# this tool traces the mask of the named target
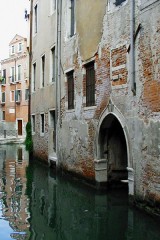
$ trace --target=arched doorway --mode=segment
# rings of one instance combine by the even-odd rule
[[[100,126],[99,133],[99,141],[98,139],[99,151],[100,159],[106,159],[107,173],[107,182],[118,182],[127,181],[128,179],[128,173],[127,168],[128,164],[127,147],[124,131],[121,124],[118,119],[114,114],[110,113],[103,119],[103,120]]]

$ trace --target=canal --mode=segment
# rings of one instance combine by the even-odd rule
[[[0,148],[0,240],[19,239],[42,240],[160,240],[160,221],[140,211],[129,206],[127,192],[118,190],[113,190],[107,193],[99,193],[95,190],[86,186],[75,180],[69,178],[64,175],[58,176],[54,174],[53,170],[35,161],[29,164],[28,155],[25,149],[24,145],[1,145]]]

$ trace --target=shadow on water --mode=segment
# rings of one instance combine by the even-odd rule
[[[53,240],[98,240],[102,239],[111,240],[160,240],[159,220],[153,218],[135,209],[128,206],[128,199],[127,192],[117,189],[107,192],[101,193],[72,179],[65,175],[56,175],[53,170],[35,161],[28,164],[28,159],[24,147],[16,146],[9,146],[4,149],[0,148],[0,173],[1,177],[0,188],[0,231],[3,227],[3,234],[2,240],[8,239]]]

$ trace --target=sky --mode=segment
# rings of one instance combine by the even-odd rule
[[[0,7],[1,11],[0,18],[0,60],[2,60],[9,57],[9,44],[16,34],[26,37],[28,36],[28,25],[24,17],[25,15],[24,13],[26,8],[27,9],[29,13],[29,7],[30,1],[28,0],[0,0]]]

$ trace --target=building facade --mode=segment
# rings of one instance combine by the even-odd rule
[[[9,45],[9,58],[5,59],[1,61],[1,80],[0,84],[1,98],[1,109],[0,107],[1,114],[0,129],[0,134],[2,138],[12,137],[16,137],[25,138],[26,134],[25,128],[28,121],[28,110],[29,88],[29,84],[28,73],[29,67],[27,45],[27,39],[21,36],[16,34],[12,40]]]
[[[159,127],[160,121],[160,53],[158,43],[160,39],[160,19],[159,15],[160,7],[160,0],[154,0],[147,1],[141,0],[105,0],[97,1],[88,0],[84,1],[64,0],[57,2],[57,16],[55,32],[57,40],[55,46],[57,55],[55,80],[56,80],[55,104],[57,133],[57,166],[89,180],[101,183],[114,182],[128,182],[129,194],[139,200],[155,204],[160,202],[160,161],[160,131]],[[41,87],[41,77],[39,76],[38,90],[41,97],[32,100],[32,106],[43,114],[44,110],[40,106],[47,104],[51,101],[50,97],[53,93],[52,87],[48,85],[51,95],[45,95],[45,103],[44,102],[44,91],[45,87]],[[46,39],[45,47],[50,35],[46,27],[40,31],[41,21],[48,26],[43,13],[39,10],[38,20],[41,37]],[[33,53],[38,51],[40,64],[43,71],[44,56],[45,50],[40,51],[40,45],[35,50],[33,44]],[[34,41],[39,45],[41,41],[36,36]],[[39,132],[41,123],[37,122],[36,126]],[[44,118],[47,125],[49,120],[44,116],[37,119]],[[45,132],[50,132],[48,127]],[[37,9],[35,4],[33,11]],[[46,111],[47,116],[50,107]],[[37,61],[35,57],[33,64]]]
[[[47,162],[55,159],[55,150],[56,146],[55,141],[55,93],[56,89],[55,84],[55,62],[56,52],[55,48],[56,42],[56,1],[51,1],[49,0],[45,1],[41,0],[37,2],[36,0],[32,2],[31,8],[32,20],[32,29],[31,36],[32,40],[31,77],[31,115],[32,131],[34,146],[34,155],[39,158],[43,159]]]

